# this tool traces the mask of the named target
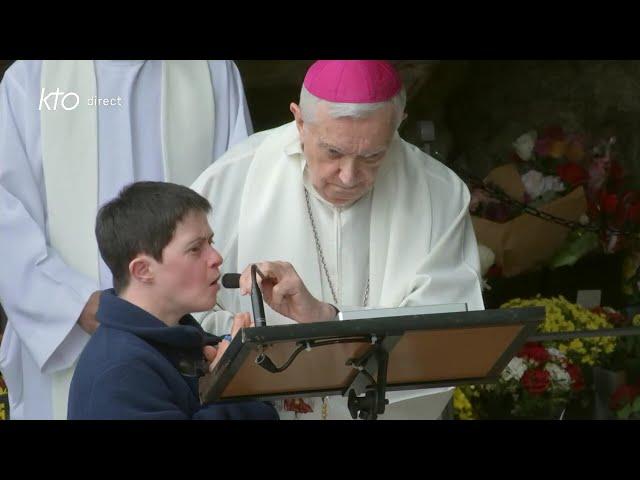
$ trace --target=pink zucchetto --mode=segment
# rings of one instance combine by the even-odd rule
[[[375,103],[389,100],[400,91],[402,84],[399,74],[390,62],[378,60],[318,60],[307,71],[303,85],[311,94],[326,101],[340,103]]]

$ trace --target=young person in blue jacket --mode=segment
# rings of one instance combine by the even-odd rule
[[[124,188],[116,198],[103,206],[98,213],[95,230],[100,253],[113,275],[114,289],[103,291],[96,316],[100,325],[81,354],[71,384],[68,407],[68,419],[279,419],[272,404],[253,401],[202,405],[199,400],[198,381],[207,369],[211,370],[228,345],[228,339],[223,340],[205,332],[189,313],[210,310],[215,304],[220,285],[221,256],[212,245],[213,234],[206,217],[211,208],[208,201],[187,187],[161,182],[138,182]],[[240,313],[234,319],[232,335],[245,326],[250,326],[249,313]]]

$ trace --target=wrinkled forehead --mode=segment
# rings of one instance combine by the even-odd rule
[[[356,148],[361,154],[363,149],[370,153],[387,148],[392,140],[395,130],[392,115],[387,111],[381,109],[361,118],[353,117],[345,117],[333,118],[325,112],[317,117],[317,122],[310,126],[309,132],[317,145],[321,147],[333,147],[346,152]]]

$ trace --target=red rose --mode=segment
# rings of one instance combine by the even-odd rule
[[[550,356],[547,350],[539,343],[527,342],[518,355],[519,357],[528,358],[540,363],[544,363],[550,359]]]
[[[603,191],[600,196],[600,201],[602,209],[605,213],[610,214],[615,214],[618,206],[618,196],[615,194],[609,194]]]
[[[588,180],[588,174],[585,168],[573,162],[569,162],[564,164],[557,167],[557,175],[566,183],[572,186],[575,186],[583,184]]]
[[[550,384],[550,375],[548,371],[541,369],[530,369],[524,373],[521,379],[521,383],[527,392],[532,395],[540,395],[546,391]]]
[[[579,391],[583,389],[585,385],[583,376],[580,368],[576,365],[568,363],[565,368],[571,379],[571,389],[574,391]]]
[[[627,404],[633,402],[636,397],[640,394],[640,387],[633,385],[622,385],[614,392],[610,400],[609,405],[610,409],[614,411],[618,410],[622,408]]]

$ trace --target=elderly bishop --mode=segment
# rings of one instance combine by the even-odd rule
[[[289,262],[314,297],[341,310],[465,303],[470,310],[483,309],[477,244],[468,210],[470,195],[465,185],[453,171],[401,138],[397,130],[404,117],[406,95],[397,71],[388,61],[317,61],[308,70],[300,94],[300,102],[289,106],[295,120],[283,126],[255,134],[229,151],[201,174],[191,187],[210,200],[213,210],[209,220],[216,234],[216,244],[224,259],[222,273],[242,271],[251,263],[270,260]],[[233,289],[219,293],[221,310],[200,315],[204,329],[223,335],[229,331],[234,312],[249,310],[248,300]],[[281,406],[280,417],[351,419],[344,397],[303,400],[308,408],[296,412]],[[417,398],[403,416],[400,402],[393,418],[437,418],[449,400],[453,389],[439,389]],[[269,325],[294,322],[267,307],[266,314]]]

